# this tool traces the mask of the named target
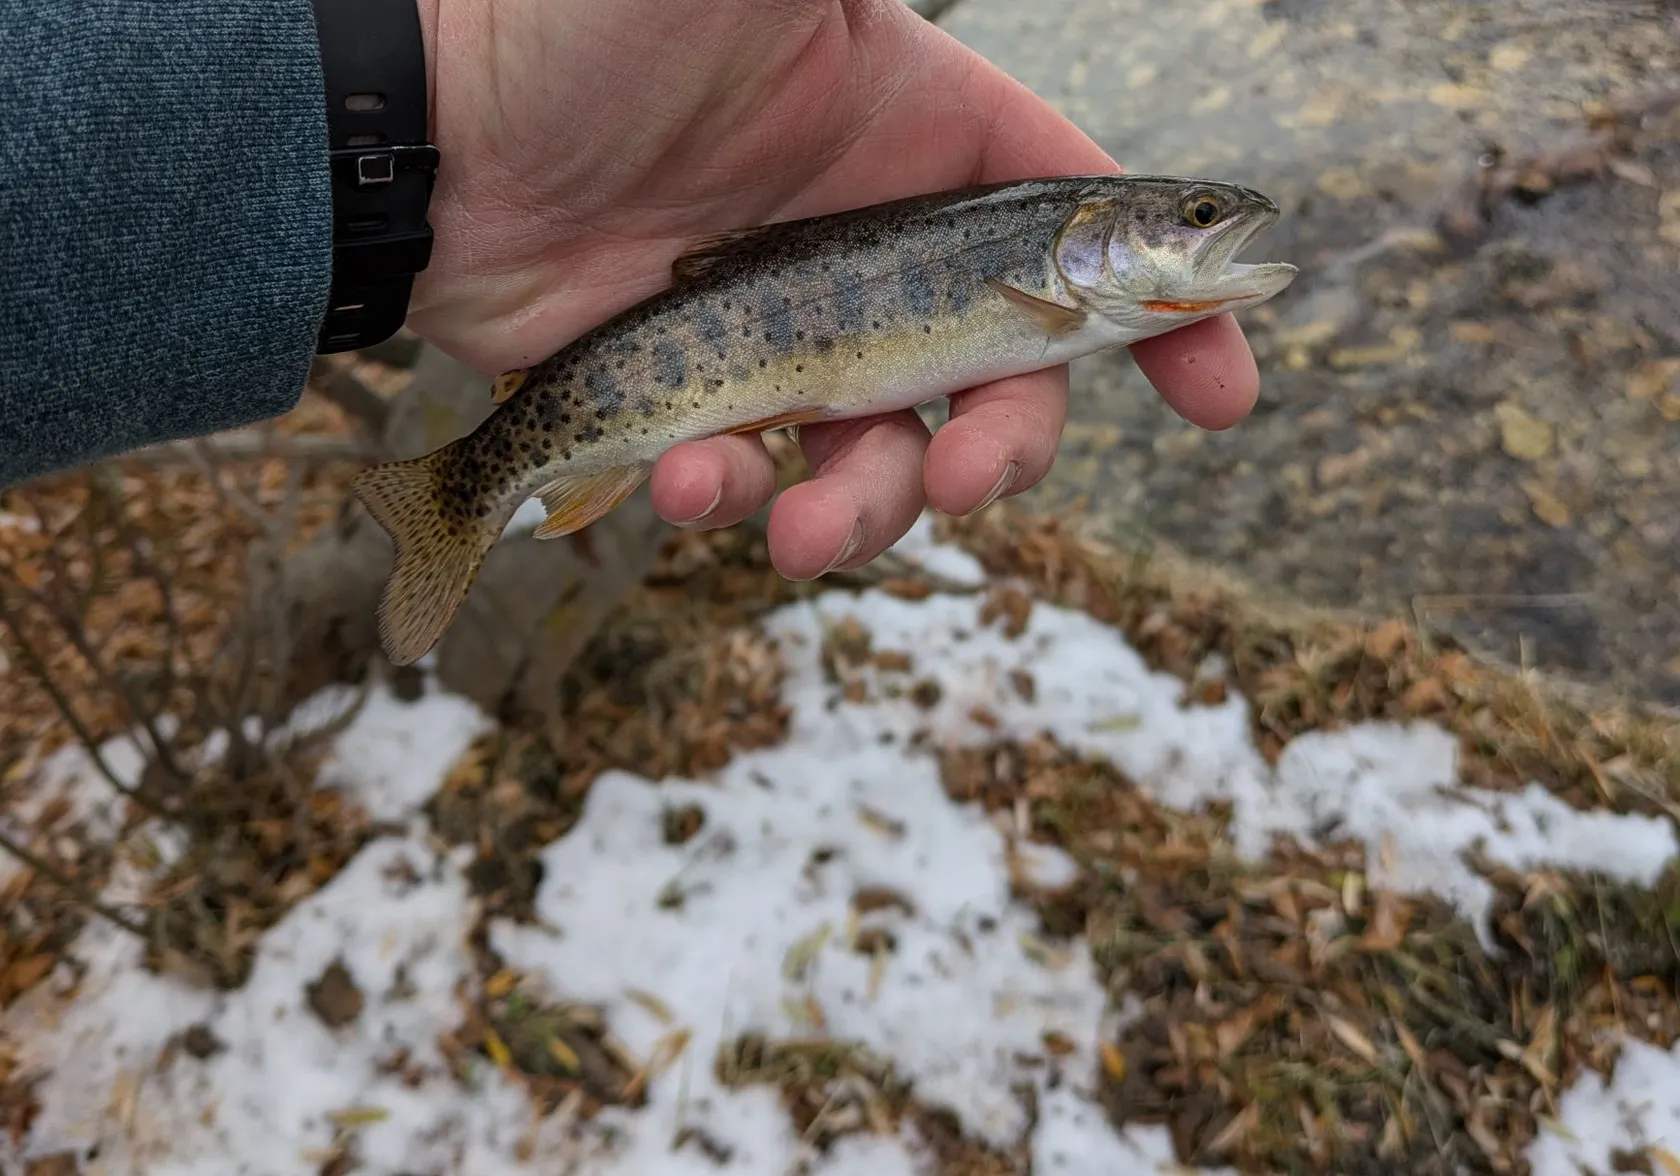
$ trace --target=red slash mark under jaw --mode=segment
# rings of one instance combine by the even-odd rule
[[[1215,310],[1233,300],[1224,300],[1193,301],[1143,300],[1140,304],[1143,309],[1151,312],[1174,313],[1198,313]]]

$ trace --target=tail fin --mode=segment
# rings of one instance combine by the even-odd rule
[[[418,458],[379,465],[363,471],[353,482],[354,491],[391,538],[395,549],[394,565],[378,609],[379,634],[386,653],[393,663],[407,666],[435,647],[464,601],[488,553],[503,530],[513,510],[504,507],[458,525],[443,516],[437,474],[438,462],[445,450]]]

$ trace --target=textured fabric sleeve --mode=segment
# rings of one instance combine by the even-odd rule
[[[0,0],[0,486],[149,443],[204,434],[285,413],[300,396],[327,304],[331,272],[331,214],[324,90],[309,0]]]

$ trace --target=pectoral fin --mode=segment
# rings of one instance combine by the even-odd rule
[[[776,230],[779,226],[769,225],[717,232],[694,240],[672,263],[673,282],[680,283],[693,279],[721,261],[737,254],[759,239]]]
[[[1086,312],[1032,296],[995,278],[988,277],[986,283],[1043,330],[1050,338],[1061,338],[1078,330],[1086,323]]]
[[[638,464],[616,468],[594,475],[562,477],[541,488],[536,495],[548,511],[548,518],[531,532],[535,538],[544,539],[567,535],[593,524],[623,503],[649,475],[652,467]]]
[[[726,435],[737,435],[768,432],[780,428],[790,428],[822,420],[830,414],[824,409],[806,409],[789,411],[734,427],[726,431]]]
[[[492,403],[500,404],[507,400],[525,383],[530,373],[530,368],[507,371],[496,377],[492,384]]]

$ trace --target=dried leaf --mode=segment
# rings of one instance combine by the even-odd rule
[[[1127,1075],[1127,1065],[1125,1057],[1117,1045],[1110,1041],[1102,1041],[1099,1046],[1099,1052],[1104,1073],[1115,1084],[1123,1083]]]
[[[582,1063],[576,1052],[560,1037],[554,1036],[545,1040],[545,1047],[550,1056],[570,1074],[581,1073]]]
[[[675,1019],[674,1012],[661,1000],[652,994],[640,989],[631,987],[624,990],[626,996],[663,1024],[672,1024]]]
[[[1334,1036],[1351,1051],[1372,1066],[1380,1064],[1380,1055],[1376,1047],[1365,1034],[1349,1022],[1337,1016],[1329,1015],[1326,1019],[1327,1024]]]
[[[1260,1123],[1260,1103],[1251,1101],[1216,1135],[1206,1145],[1208,1151],[1213,1154],[1224,1154],[1234,1150]]]
[[[832,925],[826,920],[817,929],[794,943],[785,954],[783,964],[783,978],[790,983],[802,983],[832,934]]]
[[[485,1049],[493,1063],[499,1068],[504,1069],[510,1068],[512,1064],[512,1054],[508,1047],[494,1028],[486,1027],[484,1041]]]
[[[351,1129],[382,1121],[389,1117],[389,1109],[373,1106],[355,1106],[346,1108],[330,1111],[327,1118],[336,1126],[346,1129]]]

